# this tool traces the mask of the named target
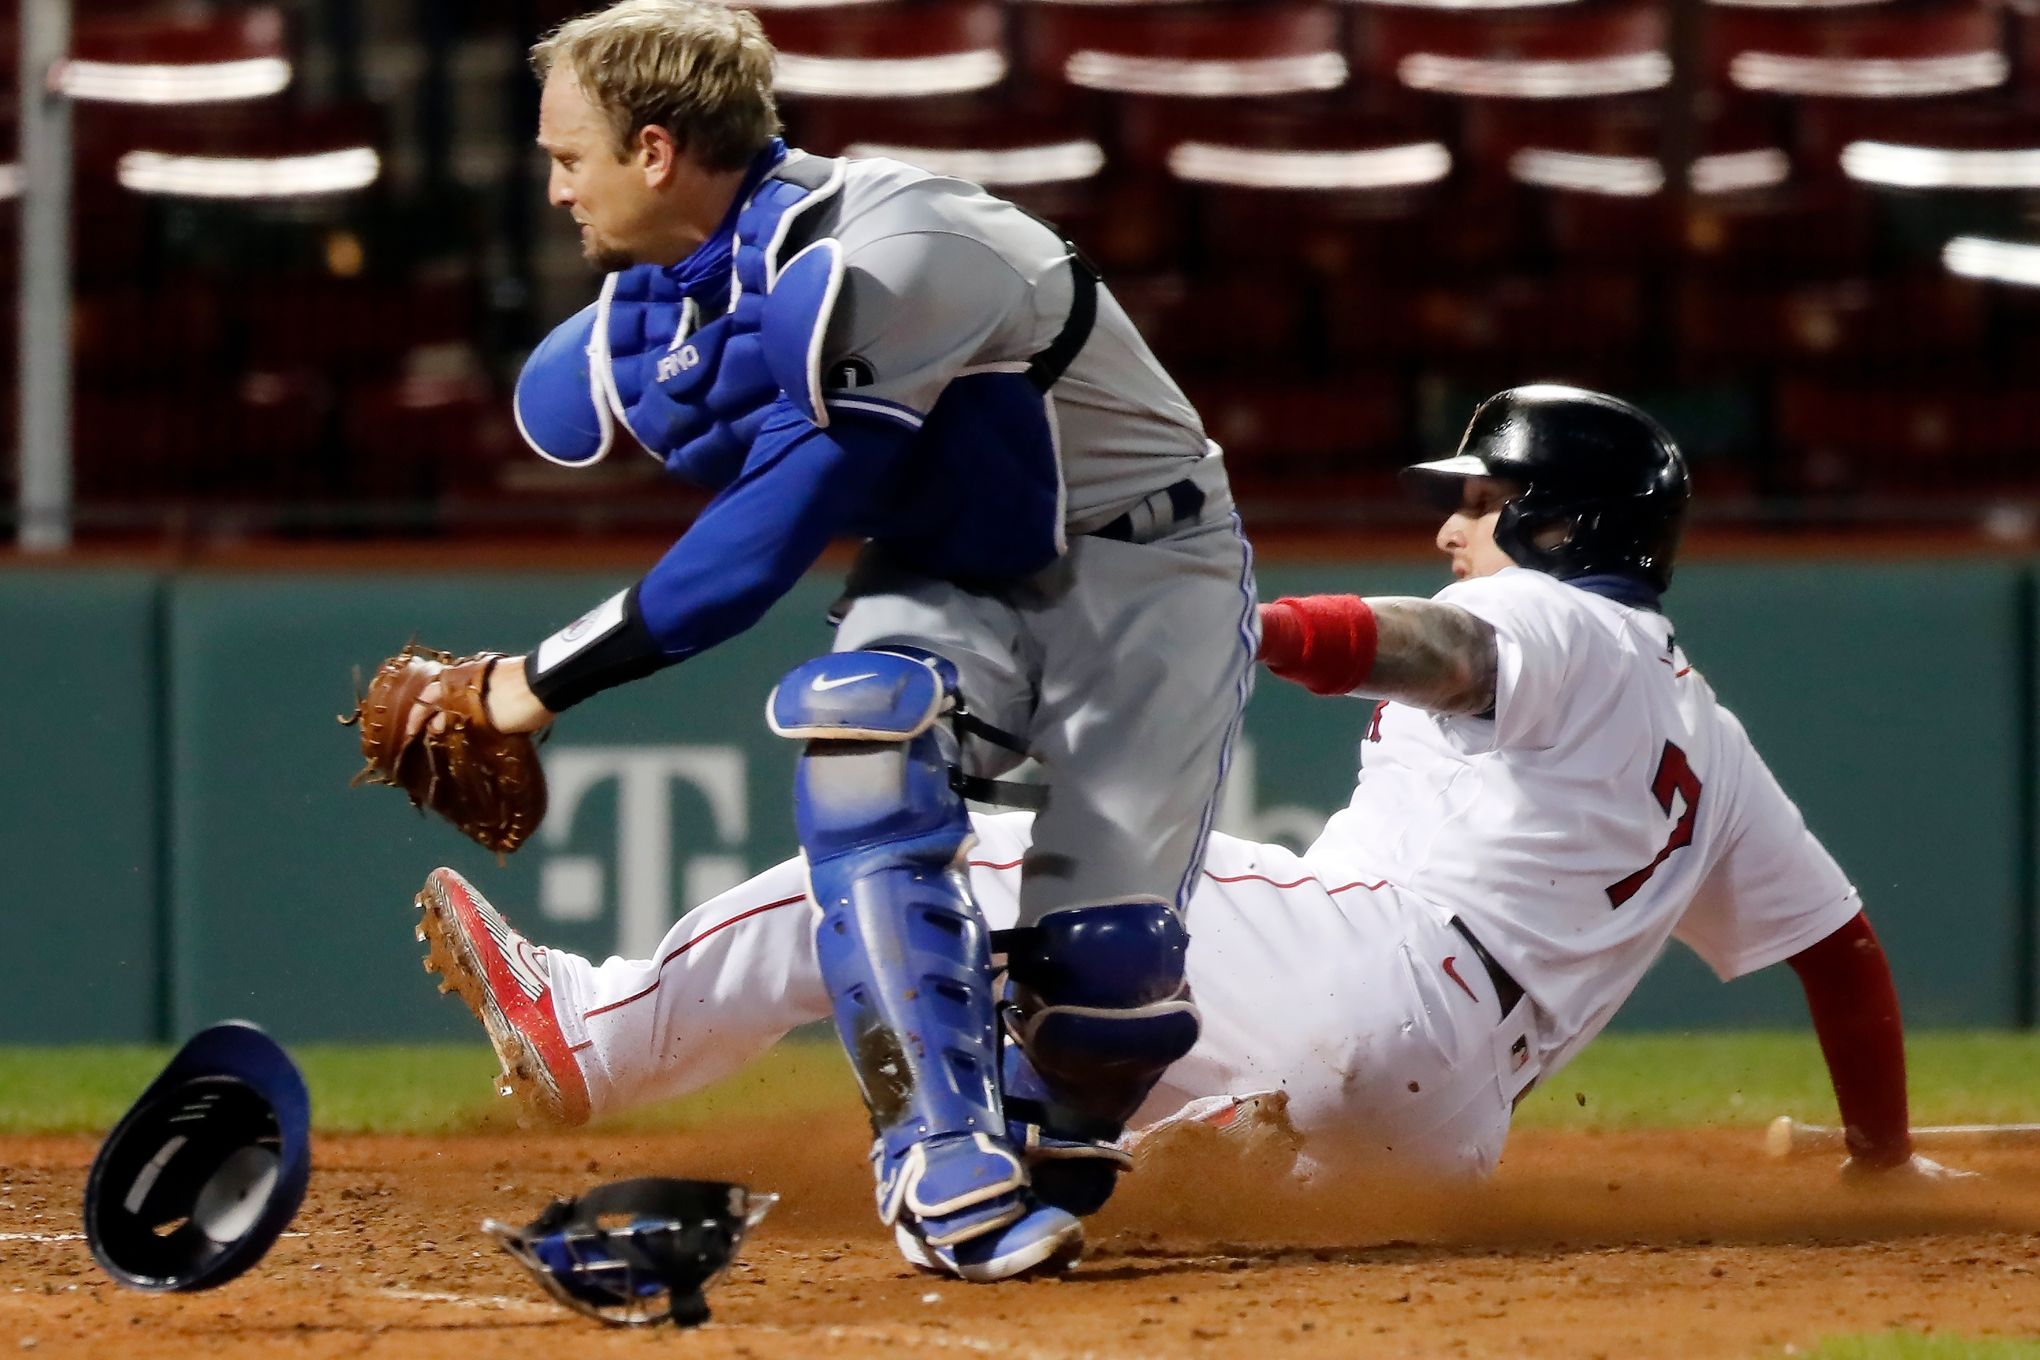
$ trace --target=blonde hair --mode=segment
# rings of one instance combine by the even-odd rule
[[[730,171],[744,166],[781,128],[772,91],[774,50],[754,15],[710,0],[622,0],[608,8],[564,22],[531,49],[532,66],[542,82],[562,64],[589,99],[609,116],[621,154],[626,156],[637,133],[646,126],[665,127],[705,169]]]

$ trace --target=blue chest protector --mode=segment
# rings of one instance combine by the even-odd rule
[[[731,484],[751,458],[768,415],[783,399],[814,427],[827,431],[834,413],[887,423],[911,441],[902,471],[882,484],[850,488],[853,531],[882,542],[899,563],[944,578],[991,581],[1032,574],[1062,553],[1062,481],[1048,392],[1088,337],[1096,312],[1096,276],[1071,254],[1077,291],[1069,322],[1048,349],[1002,371],[966,373],[952,380],[928,415],[824,382],[824,342],[845,276],[841,244],[828,236],[800,245],[802,220],[841,191],[844,162],[800,156],[781,164],[736,214],[730,274],[688,286],[677,268],[639,266],[608,277],[598,302],[559,327],[528,359],[515,396],[519,428],[536,451],[555,462],[585,466],[606,457],[619,421],[676,476],[714,491]]]

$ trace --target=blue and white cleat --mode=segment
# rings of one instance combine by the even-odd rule
[[[1024,1277],[1060,1273],[1081,1261],[1084,1245],[1082,1224],[1077,1218],[1061,1210],[1035,1204],[1014,1222],[959,1243],[931,1247],[904,1217],[895,1227],[897,1247],[909,1263],[929,1273],[950,1275],[972,1283],[992,1283]]]

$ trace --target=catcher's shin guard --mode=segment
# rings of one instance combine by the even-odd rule
[[[918,1247],[909,1258],[969,1279],[996,1279],[1072,1261],[1082,1244],[1076,1219],[1033,1202],[1023,1161],[1008,1140],[998,1085],[998,1044],[987,934],[960,864],[972,838],[965,806],[953,791],[935,724],[955,700],[954,672],[946,663],[876,651],[838,654],[806,663],[784,677],[768,704],[773,731],[808,742],[796,775],[795,820],[818,913],[818,959],[835,1018],[872,1120],[879,1214]]]
[[[1009,1131],[1028,1154],[1037,1193],[1042,1200],[1081,1216],[1101,1208],[1129,1159],[1111,1145],[1169,1065],[1191,1051],[1201,1028],[1183,971],[1189,938],[1174,909],[1156,899],[1057,910],[1036,925],[999,933],[1008,981],[1010,1038],[1003,1063]]]

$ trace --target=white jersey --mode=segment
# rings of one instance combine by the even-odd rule
[[[1542,1068],[1550,1073],[1604,1026],[1673,936],[1691,946],[1725,981],[1782,960],[1834,932],[1861,908],[1855,892],[1753,748],[1744,730],[1679,650],[1670,621],[1520,567],[1452,585],[1435,596],[1491,623],[1498,645],[1497,705],[1489,716],[1439,716],[1398,702],[1381,705],[1363,743],[1363,768],[1348,807],[1336,814],[1304,859],[1325,874],[1391,883],[1460,918],[1527,993],[1539,1012]]]

